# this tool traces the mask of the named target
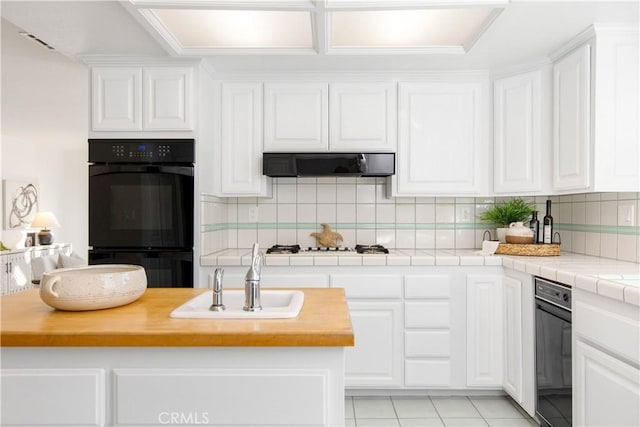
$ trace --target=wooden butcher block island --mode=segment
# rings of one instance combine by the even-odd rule
[[[55,311],[41,301],[37,289],[1,297],[1,338],[2,394],[0,425],[50,426],[55,425],[125,426],[152,425],[332,426],[344,424],[344,348],[353,346],[355,338],[343,289],[300,289],[305,293],[304,303],[299,315],[291,319],[177,319],[168,317],[171,311],[207,289],[171,289],[151,288],[138,300],[126,306],[103,310],[82,312]],[[35,412],[29,402],[38,402],[39,410]]]

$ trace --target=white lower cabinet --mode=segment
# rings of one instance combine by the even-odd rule
[[[355,339],[355,346],[345,349],[345,382],[348,387],[396,387],[402,385],[402,302],[376,302],[354,301],[349,303],[349,307]]]
[[[464,380],[456,372],[464,372],[464,320],[465,316],[464,299],[464,286],[458,286],[454,275],[445,272],[434,274],[417,274],[405,275],[405,330],[404,334],[405,354],[405,387],[453,388],[464,387]]]
[[[535,351],[534,344],[535,338],[534,321],[533,276],[522,272],[507,270],[502,278],[503,300],[503,388],[516,402],[532,416],[535,416]]]
[[[503,322],[502,305],[502,291],[501,276],[495,275],[474,274],[467,276],[467,386],[502,387],[503,345],[502,326]]]
[[[360,274],[331,274],[331,287],[343,287],[348,301],[355,338],[355,346],[345,350],[345,383],[347,387],[358,388],[391,387],[396,388],[403,386],[403,343],[402,339],[403,329],[402,276],[381,274],[374,275]]]
[[[105,374],[104,369],[1,369],[1,397],[0,426],[101,426],[105,425],[105,407],[106,403]]]
[[[573,425],[588,427],[603,427],[607,426],[627,427],[640,425],[640,346],[640,308],[578,289],[573,290],[573,403],[572,407]]]
[[[582,340],[577,340],[574,349],[574,391],[573,396],[574,404],[573,419],[574,425],[583,426],[601,427],[612,426],[621,427],[625,426],[634,427],[640,425],[640,371],[637,367],[615,357]]]

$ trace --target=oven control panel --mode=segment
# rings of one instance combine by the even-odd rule
[[[119,140],[109,139],[89,139],[89,161],[93,163],[194,163],[194,139],[174,139],[170,140],[162,139],[123,139]]]

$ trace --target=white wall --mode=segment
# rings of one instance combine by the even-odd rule
[[[20,35],[20,29],[3,19],[1,25],[1,167],[0,172],[3,180],[36,180],[39,186],[39,209],[54,212],[62,227],[53,230],[56,236],[56,242],[72,242],[74,250],[86,259],[88,238],[88,204],[87,149],[89,94],[89,73],[87,67]],[[2,230],[0,238],[10,248],[18,247],[23,243],[25,231]]]

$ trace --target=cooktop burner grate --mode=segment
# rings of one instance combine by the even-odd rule
[[[357,253],[362,254],[388,254],[389,250],[383,246],[378,244],[376,245],[356,245],[355,249]]]
[[[299,253],[301,249],[299,245],[295,244],[297,245],[275,245],[267,249],[266,253],[269,254],[294,254]]]

